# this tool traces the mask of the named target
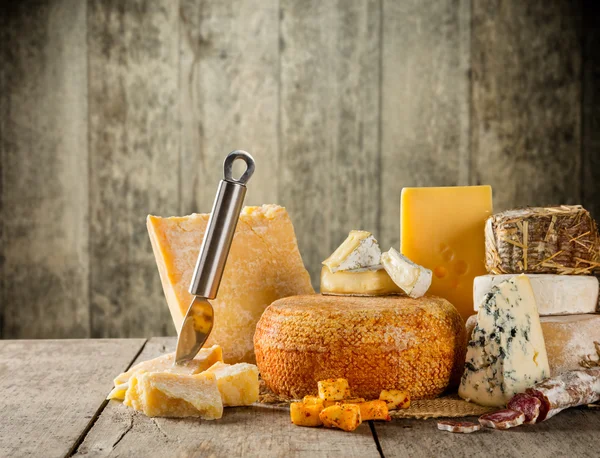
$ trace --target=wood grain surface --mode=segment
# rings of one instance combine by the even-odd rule
[[[344,240],[351,229],[363,229],[378,233],[379,164],[378,159],[379,75],[380,4],[376,1],[351,0],[343,2],[343,7],[333,2],[281,0],[280,14],[281,90],[281,131],[279,181],[280,200],[288,209],[295,227],[300,249],[316,290],[322,261]]]
[[[290,423],[288,409],[258,406],[234,408],[226,408],[222,420],[204,421],[192,418],[183,419],[149,418],[115,401],[110,401],[75,453],[77,457],[166,456],[212,456],[217,457],[236,456],[287,457],[380,457],[368,423],[362,424],[352,435],[333,430],[321,428],[300,428]],[[175,339],[155,338],[149,340],[136,361],[143,361],[174,350]]]
[[[26,2],[11,3],[3,13],[3,39],[0,45],[0,64],[2,75],[0,92],[1,154],[2,171],[0,204],[0,250],[2,335],[15,338],[85,337],[90,335],[90,310],[88,306],[88,274],[89,270],[88,219],[87,90],[86,3],[78,0],[39,1],[36,7]]]
[[[544,2],[531,2],[491,0],[473,3],[472,54],[472,121],[471,132],[472,184],[492,184],[495,212],[518,206],[580,203],[581,199],[581,40],[581,2],[560,1]]]
[[[399,203],[402,186],[492,184],[496,210],[535,204],[582,203],[600,219],[600,130],[597,2],[587,0],[536,2],[513,0],[331,0],[173,0],[51,0],[14,2],[2,0],[0,53],[0,334],[5,337],[165,336],[174,333],[143,221],[147,214],[170,215],[210,211],[225,154],[236,148],[248,149],[259,163],[247,195],[247,204],[278,203],[287,207],[294,223],[303,258],[318,289],[320,264],[353,228],[373,231],[383,247],[399,246]]]
[[[172,333],[173,329],[145,226],[146,214],[173,214],[178,212],[179,161],[178,106],[178,16],[177,4],[168,0],[155,2],[137,1],[99,1],[88,2],[89,53],[90,239],[91,335],[95,337],[142,336]]]
[[[386,248],[392,246],[400,248],[400,195],[402,187],[417,186],[448,186],[468,184],[469,126],[469,48],[471,13],[469,0],[409,0],[405,1],[383,0],[381,151],[381,161],[380,240]]]
[[[47,458],[68,456],[71,449],[102,407],[115,375],[128,368],[144,344],[145,339],[118,339],[114,340],[80,340],[0,341],[0,444],[0,457],[42,456]]]

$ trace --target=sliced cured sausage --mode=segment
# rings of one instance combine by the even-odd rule
[[[509,409],[524,413],[525,417],[524,424],[535,424],[539,416],[542,403],[541,400],[534,396],[529,394],[522,393],[515,395],[507,405],[508,409]]]
[[[525,413],[509,409],[505,409],[495,412],[482,415],[479,419],[479,423],[483,426],[496,429],[504,430],[524,424],[525,418]]]
[[[470,433],[481,430],[481,425],[471,422],[463,422],[448,420],[443,421],[439,421],[437,424],[438,429],[455,433]]]
[[[570,407],[584,405],[596,402],[600,399],[600,368],[592,368],[594,369],[577,370],[566,372],[555,377],[549,378],[537,384],[533,387],[527,390],[526,393],[539,399],[541,403],[540,408],[540,412],[537,418],[536,423],[543,421]]]

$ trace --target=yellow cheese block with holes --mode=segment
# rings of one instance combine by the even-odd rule
[[[403,188],[401,199],[401,253],[414,262],[433,271],[432,283],[427,294],[443,297],[455,306],[465,321],[473,312],[473,285],[475,276],[487,274],[485,266],[485,240],[484,233],[485,221],[492,213],[492,190],[490,186],[460,186],[458,187],[439,187]]]
[[[198,417],[207,420],[222,418],[223,406],[215,375],[209,372],[193,375],[176,374],[164,372],[145,372],[135,374],[131,377],[123,404],[141,412],[150,417]]]
[[[206,345],[218,344],[222,347],[228,363],[254,362],[253,336],[256,324],[266,307],[277,299],[294,295],[314,293],[309,275],[304,266],[299,252],[293,227],[288,214],[284,208],[276,205],[264,205],[260,207],[245,207],[240,216],[220,286],[217,298],[211,301],[215,311],[215,323]],[[148,216],[147,225],[163,288],[175,326],[178,331],[192,299],[188,289],[209,218],[210,214],[194,214],[189,216],[165,218]]]
[[[221,363],[217,363],[207,370],[215,375],[224,406],[241,406],[250,405],[258,401],[259,393],[259,373],[256,365],[245,363],[240,363],[232,365]]]

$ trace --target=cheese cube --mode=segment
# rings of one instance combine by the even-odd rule
[[[545,342],[534,295],[529,279],[524,275],[519,275],[494,286],[480,306],[475,327],[468,346],[464,371],[458,393],[462,398],[486,406],[503,406],[516,394],[521,393],[542,380],[550,376],[550,372]]]
[[[239,363],[234,365],[230,365],[218,362],[206,371],[212,373],[216,376],[219,391],[221,395],[224,406],[239,406],[250,405],[258,401],[259,393],[259,389],[258,368],[254,365],[246,363]]]
[[[191,375],[199,373],[206,370],[216,363],[223,360],[221,346],[215,345],[209,348],[202,348],[194,358],[179,365],[175,365],[175,353],[169,353],[150,360],[144,361],[137,364],[127,371],[117,376],[114,380],[115,387],[108,396],[107,399],[123,400],[130,379],[134,374],[144,372],[166,372]]]
[[[401,390],[392,389],[390,390],[382,390],[379,397],[379,400],[385,401],[388,408],[388,410],[406,409],[410,407],[410,397],[409,393]]]
[[[445,298],[455,306],[465,321],[473,311],[473,281],[475,277],[486,274],[485,261],[485,221],[492,213],[492,191],[490,186],[465,186],[457,187],[403,188],[401,200],[401,253],[417,264],[433,271],[432,283],[427,293]]]
[[[215,374],[207,372],[196,375],[188,375],[163,372],[145,372],[134,374],[129,381],[130,385],[125,396],[124,404],[142,412],[149,417],[199,417],[206,420],[222,418],[223,406]]]
[[[383,420],[387,421],[391,420],[388,411],[388,407],[386,402],[381,400],[372,400],[374,401],[369,401],[358,404],[360,411],[361,417],[361,421],[374,420]]]
[[[324,400],[331,401],[340,401],[350,397],[350,390],[349,385],[347,380],[342,378],[337,379],[330,379],[318,381],[318,389],[319,397]]]
[[[338,404],[331,406],[324,409],[320,412],[319,417],[325,427],[335,427],[347,431],[354,431],[361,423],[361,415],[359,406],[355,404]]]
[[[302,294],[314,294],[309,275],[304,266],[298,248],[293,226],[285,208],[275,205],[264,205],[260,207],[245,207],[241,212],[221,282],[218,297],[211,301],[216,317],[214,326],[206,345],[220,344],[229,363],[244,362],[255,363],[253,340],[256,324],[265,309],[277,299]],[[147,217],[147,226],[163,288],[175,327],[178,331],[192,299],[188,290],[199,251],[208,223],[210,214],[194,214],[189,216],[165,218],[153,216]]]
[[[293,424],[300,426],[306,426],[310,427],[319,426],[323,424],[320,418],[320,413],[324,408],[322,404],[314,403],[295,402],[290,404],[290,417]]]

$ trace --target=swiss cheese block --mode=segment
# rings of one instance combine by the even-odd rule
[[[401,203],[401,253],[414,262],[434,272],[428,294],[444,297],[454,305],[465,320],[473,313],[473,278],[487,273],[484,262],[485,253],[484,227],[486,219],[492,214],[492,191],[490,186],[464,186],[460,187],[404,188],[402,192]]]
[[[533,290],[537,305],[539,316],[595,313],[598,305],[599,283],[597,278],[592,276],[581,276],[542,274],[527,274]],[[494,286],[508,279],[513,278],[516,274],[507,274],[505,275],[486,275],[475,278],[473,298],[475,312],[479,309],[480,305]]]
[[[596,354],[594,342],[600,342],[600,314],[580,314],[578,315],[554,316],[540,317],[541,326],[545,342],[551,377],[567,371],[581,369],[580,363],[586,355],[594,358]],[[467,321],[467,335],[471,335],[477,323],[477,315],[473,315]]]
[[[382,268],[370,270],[352,271],[339,271],[332,273],[327,266],[323,266],[321,273],[321,279],[320,290],[322,294],[333,295],[374,296],[397,294],[404,294],[399,286],[395,284],[386,271]]]
[[[252,340],[256,323],[266,307],[275,300],[292,295],[313,293],[309,275],[302,262],[292,224],[285,209],[276,205],[264,205],[260,207],[245,207],[240,216],[220,286],[217,299],[211,300],[215,313],[215,323],[206,345],[220,344],[228,362],[255,362]],[[179,330],[192,298],[188,289],[210,214],[194,214],[189,216],[165,218],[148,216],[147,225],[163,287],[175,326]]]
[[[176,374],[164,372],[144,372],[135,374],[130,378],[130,385],[125,396],[124,404],[137,410],[143,411],[148,417],[198,417],[208,420],[222,418],[223,406],[215,375],[209,372],[194,375]]]
[[[468,346],[463,376],[457,393],[464,399],[486,406],[504,406],[516,393],[521,393],[538,382],[550,376],[550,372],[543,334],[532,288],[528,278],[524,275],[520,275],[503,282],[492,288],[478,312],[477,324],[472,333]]]
[[[258,369],[256,365],[245,363],[241,363],[230,365],[218,362],[207,370],[215,375],[224,406],[241,406],[250,405],[258,401],[259,393],[259,378]]]
[[[317,394],[318,381],[341,378],[348,379],[352,396],[375,400],[383,389],[399,389],[407,391],[413,399],[433,398],[458,381],[464,361],[466,339],[463,321],[454,307],[445,299],[432,296],[415,299],[401,296],[365,297],[309,295],[281,299],[269,306],[258,323],[254,340],[258,366],[262,377],[268,387],[277,394],[295,398]]]

